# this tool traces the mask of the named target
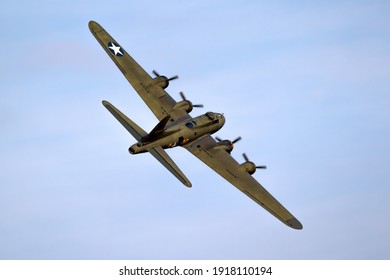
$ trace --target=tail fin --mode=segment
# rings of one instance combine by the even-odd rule
[[[147,150],[162,164],[178,179],[187,187],[192,187],[191,183],[177,166],[174,162],[164,150],[161,146],[157,146]],[[148,134],[113,105],[107,101],[102,101],[103,104],[108,110],[130,133],[138,142],[143,138],[148,136]]]

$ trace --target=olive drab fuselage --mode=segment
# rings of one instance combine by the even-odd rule
[[[142,153],[155,146],[162,146],[164,149],[187,144],[205,135],[214,133],[223,127],[225,120],[224,115],[217,113],[209,112],[205,114],[184,122],[180,122],[178,123],[174,122],[170,124],[168,123],[164,130],[156,135],[151,135],[146,139],[142,139],[137,143],[133,145],[129,148],[129,152],[132,154]]]

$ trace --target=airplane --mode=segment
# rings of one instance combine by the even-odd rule
[[[245,160],[241,165],[231,155],[234,145],[241,137],[231,141],[218,138],[214,139],[211,135],[221,129],[226,121],[224,115],[216,112],[209,112],[194,118],[189,115],[193,108],[204,106],[194,104],[186,98],[184,94],[180,92],[182,100],[177,103],[165,90],[171,81],[177,79],[178,75],[168,78],[153,70],[154,77],[152,77],[133,59],[101,25],[94,21],[89,21],[89,28],[91,32],[128,81],[158,119],[158,123],[148,134],[108,101],[101,101],[105,107],[138,142],[129,147],[130,154],[136,154],[148,152],[153,156],[179,180],[187,187],[192,187],[191,183],[188,179],[166,152],[165,149],[182,146],[246,195],[282,222],[291,228],[299,230],[303,228],[302,224],[281,204],[252,176],[257,169],[266,168],[266,166],[256,166],[244,152],[243,156]]]

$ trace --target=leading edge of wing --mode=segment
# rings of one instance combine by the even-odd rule
[[[169,115],[175,120],[188,116],[187,112],[183,110],[173,110],[173,108],[176,104],[176,102],[161,86],[157,86],[153,79],[134,59],[101,25],[94,21],[89,21],[89,29],[104,50],[121,71],[124,76],[138,94],[154,114],[160,121]]]
[[[91,20],[88,25],[91,32],[98,42],[124,75],[131,85],[136,88],[139,87],[139,83],[140,81],[146,84],[151,83],[152,79],[148,73],[125,51],[123,47],[119,45],[115,39],[98,23]]]

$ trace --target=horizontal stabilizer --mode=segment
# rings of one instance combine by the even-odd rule
[[[178,179],[182,182],[185,186],[190,187],[192,186],[191,182],[188,179],[178,167],[161,146],[156,146],[156,147],[149,149],[148,152],[149,152],[162,164]]]
[[[125,115],[109,102],[104,100],[105,101],[102,101],[103,104],[108,110],[129,132],[137,141],[139,141],[144,137],[148,135],[145,131],[132,121]]]
[[[156,159],[187,187],[192,187],[191,183],[183,173],[169,156],[164,150],[161,146],[156,146],[148,150],[148,152],[153,155]],[[148,134],[113,105],[107,101],[102,101],[103,104],[108,110],[130,133],[134,138],[138,141],[148,136]],[[158,130],[165,125],[169,118],[165,119],[167,120],[162,120],[157,127],[156,131]]]

